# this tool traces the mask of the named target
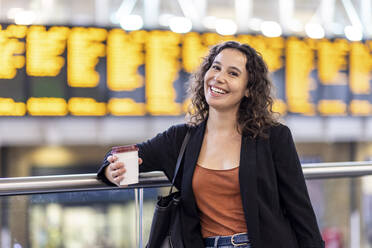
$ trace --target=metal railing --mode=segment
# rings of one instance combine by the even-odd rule
[[[22,195],[29,194],[50,193],[100,190],[115,189],[119,188],[115,186],[108,186],[97,178],[96,174],[90,173],[92,174],[79,174],[67,175],[45,176],[24,177],[4,178],[0,178],[0,196],[11,195]],[[303,172],[306,179],[340,178],[341,177],[356,177],[366,175],[372,175],[372,161],[366,162],[352,162],[330,163],[324,163],[302,164]],[[149,172],[147,173],[141,173],[139,177],[139,183],[123,187],[123,188],[128,189],[169,186],[170,184],[168,180],[162,172]]]
[[[0,178],[0,196],[13,195],[37,194],[44,193],[72,192],[79,191],[91,191],[113,189],[117,189],[120,187],[114,186],[109,186],[97,178],[96,174],[91,173],[89,174],[74,174],[66,175],[44,176],[22,177],[4,178]],[[154,187],[162,187],[170,185],[169,181],[162,172],[149,172],[147,173],[141,173],[139,177],[139,182],[140,183],[121,187],[124,189],[130,189]]]
[[[109,186],[97,178],[96,174],[86,174],[64,175],[48,176],[26,177],[0,178],[0,196],[7,196],[33,194],[48,193],[70,192],[83,191],[92,191],[114,189],[134,189],[135,193],[136,223],[136,235],[138,238],[137,243],[138,247],[142,248],[142,227],[143,205],[143,188],[165,187],[171,184],[162,172],[149,172],[147,173],[141,173],[139,177],[139,183],[123,187]],[[306,179],[317,179],[349,177],[356,177],[368,175],[372,175],[372,161],[366,162],[351,162],[329,163],[325,163],[303,164],[302,166],[304,175]]]

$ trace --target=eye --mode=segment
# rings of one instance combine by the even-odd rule
[[[231,71],[230,74],[231,75],[235,77],[238,77],[239,75],[237,72],[233,71]]]
[[[212,65],[212,69],[216,70],[220,70],[220,66],[216,65]]]

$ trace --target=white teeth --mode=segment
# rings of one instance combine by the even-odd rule
[[[210,87],[212,91],[216,93],[223,94],[227,93],[227,92],[221,89],[213,87],[212,85],[211,87]]]

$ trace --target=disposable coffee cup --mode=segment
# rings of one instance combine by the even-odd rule
[[[118,157],[118,161],[123,162],[125,167],[126,171],[124,174],[124,178],[121,182],[120,180],[120,185],[125,185],[134,184],[138,183],[139,174],[138,161],[138,147],[135,145],[131,145],[127,146],[121,146],[113,147],[112,150],[112,155],[114,155]]]

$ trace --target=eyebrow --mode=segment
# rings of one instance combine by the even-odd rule
[[[236,70],[240,73],[242,73],[242,71],[238,68],[234,66],[229,66],[229,68]],[[213,64],[217,64],[222,65],[219,61],[214,61]]]

